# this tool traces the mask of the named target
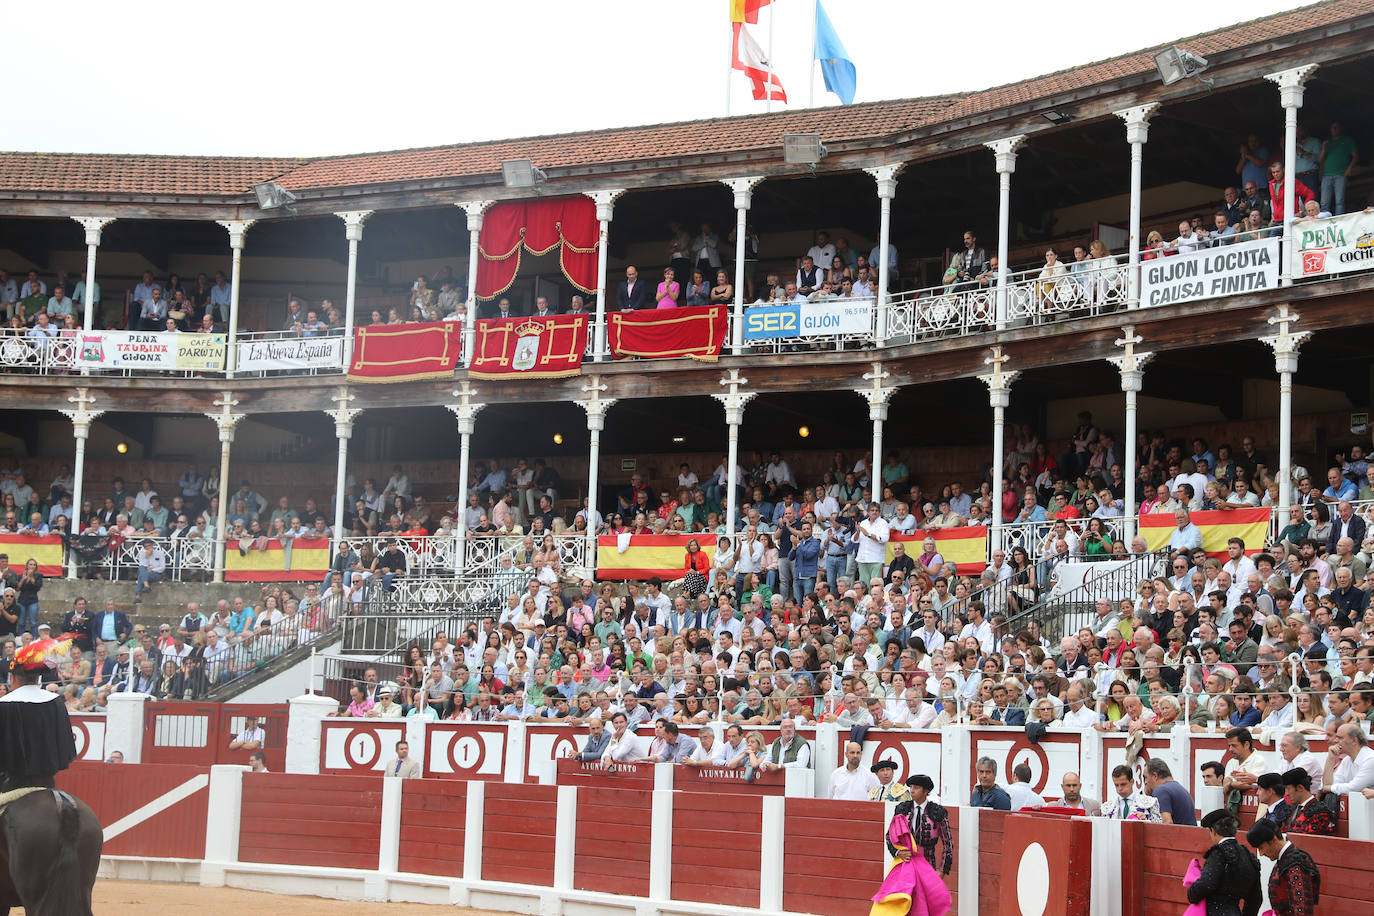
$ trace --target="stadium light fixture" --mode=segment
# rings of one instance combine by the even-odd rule
[[[270,210],[285,207],[296,201],[298,197],[273,181],[265,181],[254,186],[254,190],[258,203],[259,208],[263,210]]]
[[[517,159],[502,161],[502,172],[504,184],[508,188],[517,189],[530,188],[545,180],[547,175],[541,170],[534,167],[530,159]]]
[[[818,133],[807,133],[803,134],[785,134],[783,140],[784,161],[789,164],[801,164],[814,166],[826,155],[827,151]]]
[[[1065,124],[1074,121],[1075,117],[1071,114],[1061,109],[1051,109],[1041,113],[1044,118],[1052,124],[1057,125]]]
[[[1163,85],[1167,86],[1190,77],[1196,77],[1211,88],[1212,80],[1199,76],[1208,66],[1208,60],[1176,46],[1172,46],[1157,53],[1154,58]]]

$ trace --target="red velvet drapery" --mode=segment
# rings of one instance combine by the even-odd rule
[[[477,270],[476,293],[478,299],[492,299],[502,294],[512,285],[519,267],[522,248],[540,256],[561,245],[560,262],[563,273],[573,285],[584,292],[595,293],[597,281],[599,231],[594,202],[585,196],[571,197],[498,203],[486,212],[479,238],[479,262]]]

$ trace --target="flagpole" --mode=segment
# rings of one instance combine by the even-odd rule
[[[814,72],[817,55],[817,6],[820,0],[815,0],[811,17],[812,23],[811,35],[812,41],[811,45],[812,51],[808,69],[808,108],[814,108]]]
[[[725,98],[726,102],[725,117],[731,116],[732,90],[732,74],[734,67],[734,41],[733,24],[729,49],[729,59],[727,67],[726,93]]]
[[[769,31],[767,57],[767,72],[768,80],[765,86],[766,106],[766,112],[771,113],[771,108],[773,92],[772,84],[773,78],[773,61],[775,11],[778,5],[774,3],[769,5]]]

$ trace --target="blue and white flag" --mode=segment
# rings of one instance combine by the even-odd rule
[[[817,0],[815,12],[816,22],[814,57],[819,61],[827,90],[838,95],[843,104],[852,104],[856,89],[856,69],[821,3]]]

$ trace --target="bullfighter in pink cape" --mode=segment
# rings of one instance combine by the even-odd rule
[[[894,860],[878,893],[874,895],[870,916],[944,916],[951,908],[951,894],[934,866],[937,840],[943,848],[943,871],[947,876],[953,864],[952,838],[946,810],[928,798],[934,782],[927,776],[917,774],[906,782],[912,791],[913,801],[900,803],[889,826],[886,839]]]

